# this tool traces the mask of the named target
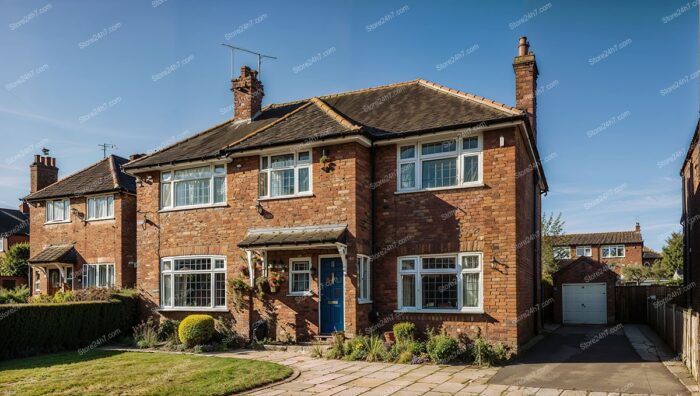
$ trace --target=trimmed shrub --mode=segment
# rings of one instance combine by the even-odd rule
[[[215,331],[215,326],[214,319],[211,315],[196,314],[187,316],[180,324],[178,328],[178,333],[180,341],[186,346],[189,347],[208,343],[214,335]]]
[[[440,364],[446,364],[458,357],[460,353],[458,342],[453,338],[445,334],[442,334],[431,337],[427,345],[427,352],[433,362]]]
[[[130,330],[137,320],[137,298],[117,296],[110,301],[37,304],[10,304],[0,306],[0,359],[27,356],[32,354],[99,346],[110,342],[121,336],[130,334]]]
[[[415,335],[416,327],[414,323],[408,322],[401,322],[403,323],[398,323],[393,326],[393,330],[395,338],[396,338],[397,342],[408,342],[413,340]]]
[[[13,289],[0,289],[0,304],[17,304],[26,303],[28,298],[29,298],[30,292],[26,285],[22,285]]]

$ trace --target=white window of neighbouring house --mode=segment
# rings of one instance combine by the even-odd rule
[[[428,190],[455,187],[465,187],[483,184],[483,150],[482,135],[475,135],[441,140],[398,145],[397,162],[397,187],[398,191]]]
[[[398,258],[398,271],[399,309],[411,311],[443,312],[448,311],[471,313],[478,313],[483,312],[483,270],[481,253],[459,253],[457,254],[404,257]]]
[[[161,177],[161,195],[160,203],[161,209],[199,207],[223,204],[226,202],[226,164],[217,164],[162,172]]]
[[[63,199],[59,200],[51,200],[46,202],[46,223],[65,222],[70,221],[70,203],[69,199]]]
[[[260,156],[260,170],[258,184],[258,194],[260,198],[269,198],[302,196],[311,194],[312,188],[312,179],[311,164],[312,160],[311,151],[299,151],[299,152],[265,156]]]
[[[571,258],[571,249],[568,247],[554,247],[553,250],[553,255],[555,259],[567,259]]]
[[[114,195],[107,195],[109,196],[95,197],[88,198],[87,203],[88,203],[87,210],[87,219],[92,220],[109,219],[114,218]]]
[[[357,259],[358,269],[358,288],[359,286],[358,298],[359,302],[371,302],[371,259],[367,256],[362,255],[358,255]]]
[[[289,292],[292,295],[308,295],[311,291],[311,258],[294,258],[290,260]]]
[[[115,286],[115,268],[114,264],[84,264],[82,269],[83,273],[83,288],[111,288]]]
[[[616,258],[625,257],[625,249],[624,245],[611,245],[609,246],[603,246],[602,249],[602,257],[605,258]]]
[[[591,257],[592,255],[592,250],[591,246],[577,246],[576,249],[576,256],[582,256]]]
[[[194,310],[225,309],[226,305],[226,258],[222,256],[188,256],[186,257],[170,257],[161,259],[161,286],[160,290],[161,308],[166,309],[190,309]]]

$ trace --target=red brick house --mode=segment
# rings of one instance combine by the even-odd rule
[[[121,166],[129,161],[113,154],[82,170],[59,180],[55,158],[36,155],[33,163],[30,167],[31,175],[30,194],[23,199],[30,205],[31,238],[30,271],[33,294],[52,294],[57,291],[93,287],[134,287],[136,278],[135,262],[136,258],[135,233],[136,219],[136,202],[134,178],[122,172]]]
[[[23,242],[29,242],[29,233],[30,231],[28,215],[24,213],[20,210],[0,208],[0,260],[2,260],[8,250],[15,244]],[[27,283],[27,277],[0,276],[0,288],[11,289],[19,285]]]
[[[422,80],[411,81],[262,107],[263,87],[255,72],[244,66],[232,85],[235,107],[235,118],[124,166],[125,171],[137,177],[138,217],[137,236],[138,284],[151,307],[165,317],[180,318],[195,311],[232,316],[241,335],[249,335],[254,321],[267,320],[273,338],[303,340],[341,330],[350,336],[392,326],[395,321],[412,321],[423,327],[443,327],[452,334],[482,332],[488,339],[504,341],[517,348],[539,331],[538,314],[528,314],[539,302],[540,260],[538,234],[541,194],[548,189],[536,145],[536,61],[524,37],[514,61],[516,108]],[[262,298],[242,289],[241,283],[256,287],[260,279],[275,283]]]
[[[567,234],[557,238],[554,248],[555,257],[562,260],[574,259],[580,257],[588,257],[611,266],[619,274],[622,267],[630,265],[641,265],[645,262],[643,257],[644,251],[644,244],[639,223],[637,223],[633,231],[608,232],[575,234]]]
[[[697,220],[700,220],[700,149],[698,145],[700,134],[700,120],[696,128],[680,173],[682,180],[683,195],[681,223],[683,227],[684,239],[684,258],[683,277],[687,292],[687,302],[689,307],[700,310],[700,292],[697,287],[690,287],[691,284],[696,285],[700,284],[700,224]]]

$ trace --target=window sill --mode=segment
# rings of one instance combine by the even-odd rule
[[[473,184],[457,186],[449,187],[434,188],[414,190],[396,191],[394,193],[395,195],[410,194],[414,193],[435,192],[446,191],[463,189],[478,188],[484,187],[486,185],[483,183],[479,183],[477,184]]]
[[[295,293],[289,293],[285,296],[290,297],[309,297],[313,296],[313,293],[311,292],[299,292]]]
[[[161,209],[157,212],[159,213],[164,213],[182,211],[199,209],[216,208],[226,207],[230,206],[226,203],[219,203],[221,204],[216,204],[198,205],[183,207],[169,208]]]
[[[308,193],[306,194],[302,194],[287,196],[271,197],[257,198],[257,200],[262,202],[265,201],[285,200],[289,199],[302,198],[314,197],[315,195],[312,193]]]
[[[191,311],[212,312],[229,312],[228,308],[224,307],[218,307],[214,308],[208,307],[178,307],[176,308],[159,308],[158,311],[161,312],[187,312]]]
[[[68,224],[72,222],[69,220],[67,221],[57,221],[45,222],[44,225],[62,224]]]
[[[357,302],[359,304],[370,304],[374,302],[371,300],[362,299],[358,299]]]
[[[115,220],[115,217],[110,217],[108,218],[104,218],[90,219],[86,219],[86,222],[97,222],[104,221]]]
[[[445,314],[483,314],[485,310],[481,309],[460,310],[452,309],[418,309],[398,309],[393,312],[400,313],[415,313],[419,314],[423,313],[432,314],[436,314],[440,313]]]

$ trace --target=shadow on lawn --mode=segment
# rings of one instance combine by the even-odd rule
[[[27,357],[17,358],[0,362],[0,371],[21,370],[43,368],[48,368],[53,366],[79,363],[98,360],[112,357],[125,353],[122,351],[116,351],[98,350],[94,349],[81,354],[77,350],[59,353],[39,355]]]

